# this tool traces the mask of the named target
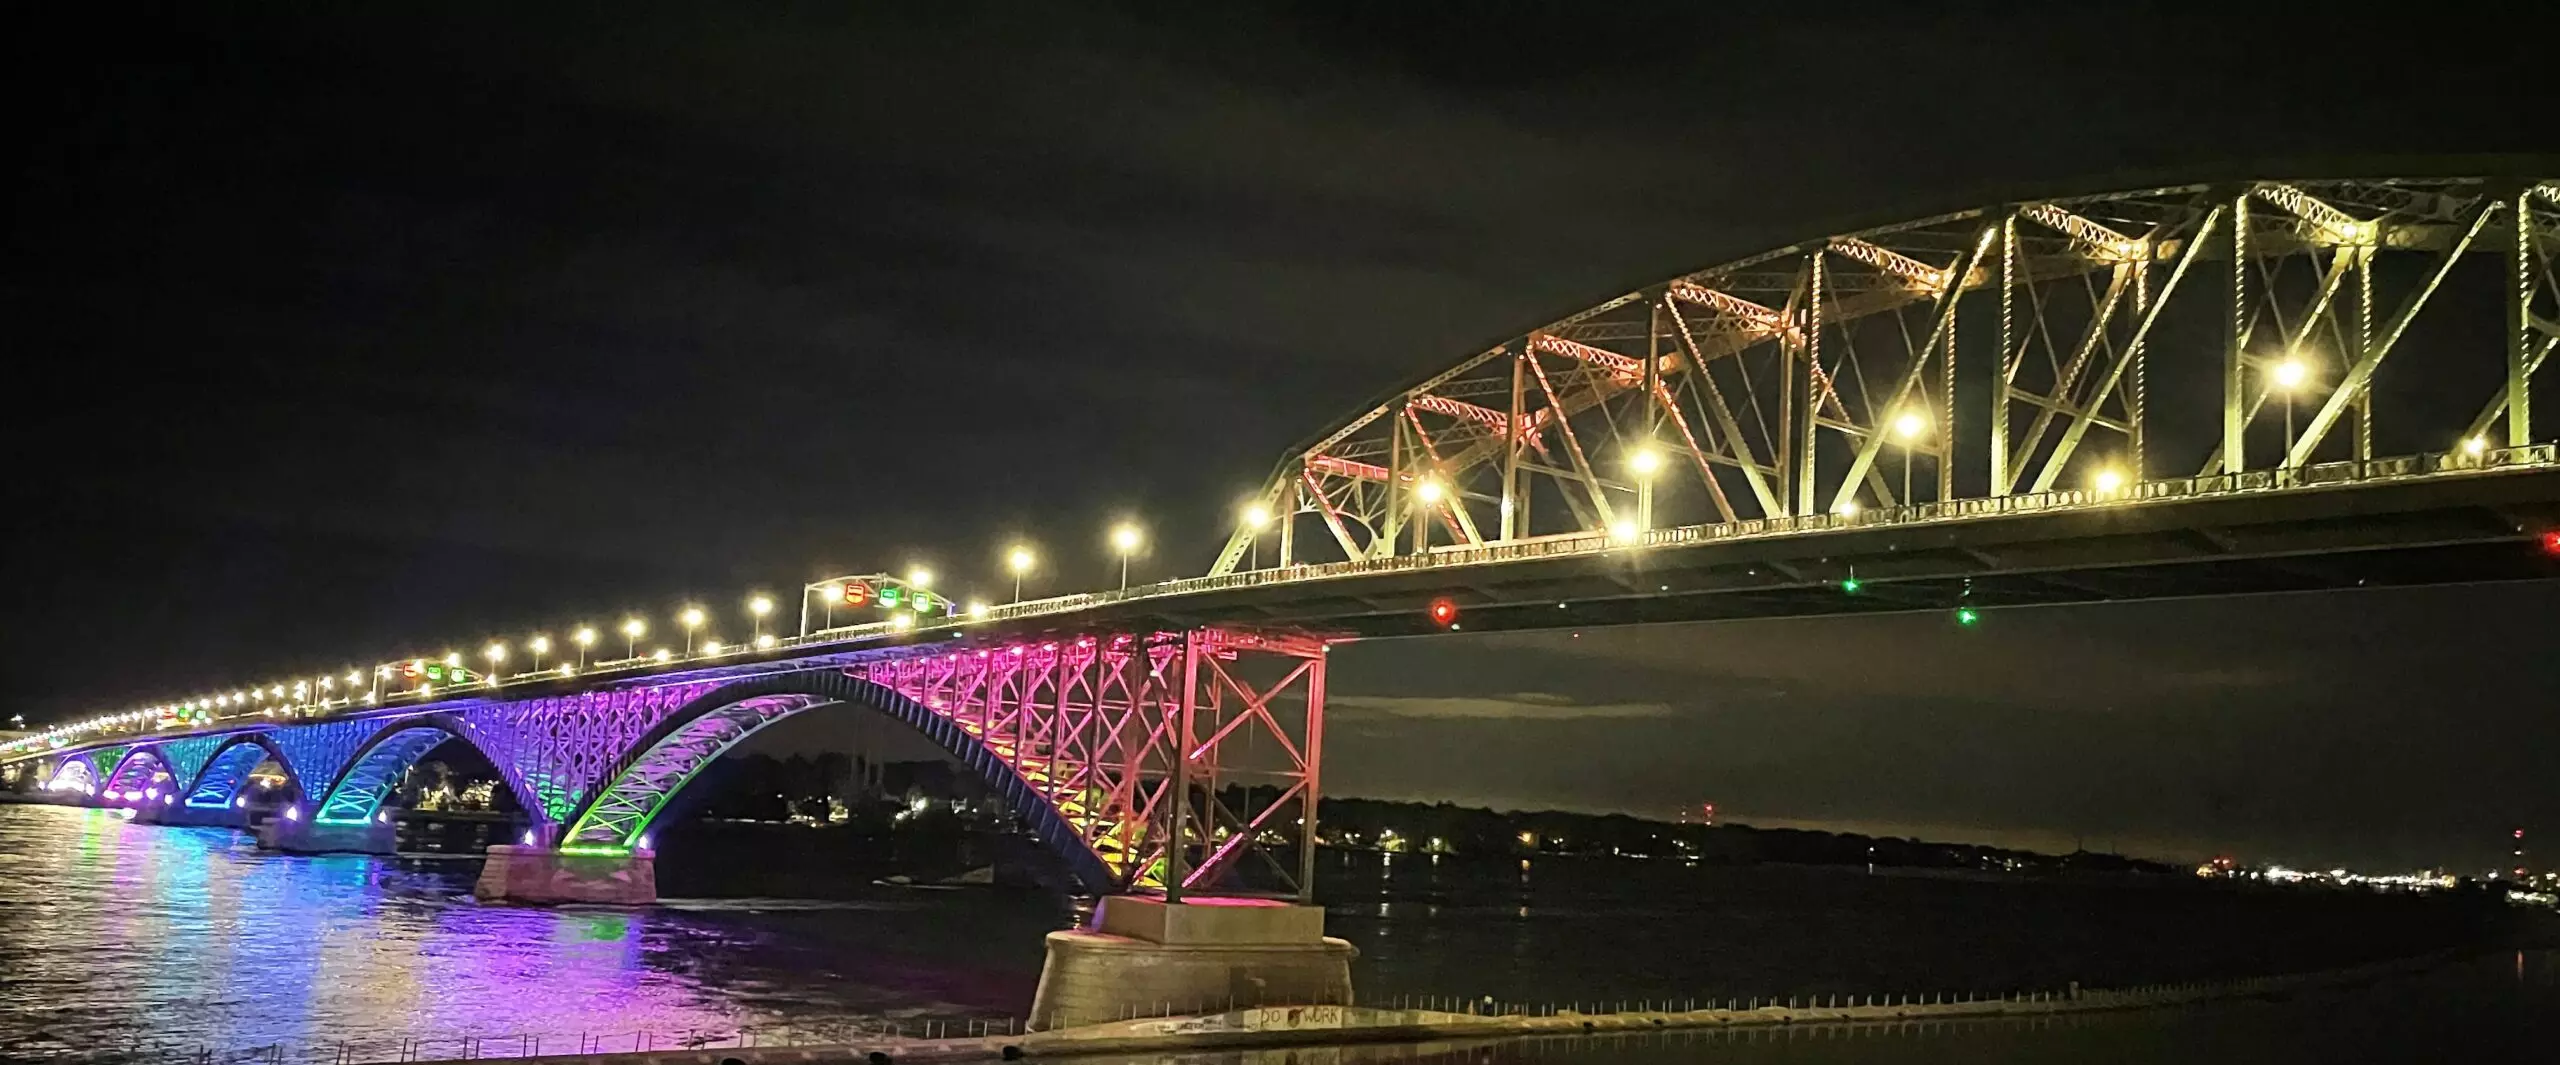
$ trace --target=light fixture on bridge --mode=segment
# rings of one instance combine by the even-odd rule
[[[1434,504],[1440,501],[1444,494],[1443,485],[1435,478],[1425,478],[1419,482],[1416,488],[1416,496],[1423,504]]]
[[[462,664],[462,655],[458,652],[448,652],[443,658],[443,665],[450,667],[460,667]]]
[[[913,623],[913,614],[901,612],[893,615],[890,620],[890,624],[893,629],[904,630],[911,628]]]
[[[2289,356],[2276,364],[2271,373],[2271,381],[2276,388],[2289,392],[2303,385],[2309,376],[2309,366],[2298,357]]]
[[[1015,545],[1007,551],[1006,564],[1013,578],[1014,586],[1013,600],[1018,603],[1021,599],[1021,586],[1024,575],[1033,568],[1036,558],[1031,549],[1023,545]]]
[[[502,642],[491,642],[484,650],[484,655],[493,665],[504,661],[507,655],[508,647]]]
[[[2094,476],[2092,484],[2096,493],[2103,496],[2113,494],[2120,490],[2124,483],[2124,475],[2119,471],[2112,468],[2099,470]]]
[[[1270,523],[1272,515],[1269,507],[1257,501],[1247,504],[1240,509],[1240,523],[1247,529],[1258,530]]]
[[[769,615],[773,608],[775,602],[768,596],[759,594],[749,600],[748,605],[749,612],[754,616],[759,618]]]
[[[698,607],[688,606],[679,614],[679,622],[688,628],[697,628],[705,621],[705,613]]]
[[[1897,416],[1894,423],[1894,430],[1897,437],[1905,441],[1916,440],[1927,432],[1930,423],[1926,415],[1915,409],[1906,409]]]
[[[2464,440],[2462,444],[2462,450],[2465,455],[2476,458],[2484,454],[2488,447],[2488,442],[2484,435],[2475,434]]]
[[[1649,477],[1658,472],[1662,464],[1662,454],[1650,445],[1634,450],[1628,461],[1628,468],[1639,477]]]
[[[757,635],[753,642],[755,647],[760,650],[770,649],[776,645],[776,637],[771,633]]]
[[[672,656],[671,651],[666,648],[662,647],[655,650],[651,656],[652,660],[659,663],[665,663],[671,660]]]
[[[983,617],[989,610],[988,604],[983,601],[973,600],[967,604],[966,611],[970,616]]]
[[[929,587],[932,582],[934,575],[930,569],[922,566],[917,566],[910,569],[907,576],[907,582],[911,587],[920,589]]]
[[[1121,587],[1124,591],[1128,587],[1129,558],[1140,548],[1144,541],[1143,531],[1134,523],[1124,521],[1113,527],[1110,536],[1111,543],[1121,562]]]
[[[721,653],[724,645],[715,638],[705,642],[702,648],[703,653],[710,655],[717,655]]]
[[[1609,535],[1612,541],[1621,544],[1634,544],[1638,539],[1641,532],[1636,522],[1630,518],[1621,518],[1610,524]]]
[[[1834,515],[1841,518],[1854,518],[1859,512],[1861,506],[1854,500],[1846,500],[1838,504],[1833,511]]]
[[[528,642],[528,648],[531,653],[538,655],[550,653],[552,643],[546,635],[536,635]]]

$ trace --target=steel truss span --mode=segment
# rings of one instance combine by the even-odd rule
[[[1206,628],[1191,632],[1072,636],[876,657],[837,669],[769,674],[712,688],[662,721],[623,755],[613,776],[568,824],[563,846],[615,850],[646,848],[651,823],[702,768],[759,730],[799,713],[845,704],[887,714],[914,727],[985,777],[1044,842],[1065,856],[1084,885],[1096,891],[1162,890],[1171,895],[1225,880],[1305,898],[1311,885],[1325,650],[1316,639]],[[1259,844],[1295,844],[1296,864],[1285,864]]]
[[[2545,462],[2532,416],[2553,375],[2539,372],[2560,342],[2560,182],[2545,178],[2270,179],[2168,187],[1977,208],[1808,241],[1676,277],[1617,297],[1456,361],[1357,413],[1285,456],[1217,560],[1211,577],[1562,538],[1651,541],[1663,531],[1818,527],[1839,519],[1977,515],[1960,504],[2069,493],[2136,499],[2165,493],[2154,485],[2287,487],[2288,472],[2416,454],[2430,469]]]

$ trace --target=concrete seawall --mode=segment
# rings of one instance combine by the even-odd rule
[[[1590,1034],[2039,1016],[2147,1009],[2360,984],[2433,969],[2455,955],[2439,954],[2342,970],[2231,981],[2104,990],[2083,989],[1998,996],[1847,996],[1745,1001],[1737,1006],[1596,1013],[1490,1014],[1346,1006],[1269,1007],[1195,1016],[1150,1017],[1053,1031],[943,1039],[902,1038],[894,1034],[835,1045],[713,1047],[636,1053],[542,1054],[541,1061],[558,1065],[884,1065],[1068,1058],[1097,1055],[1414,1042],[1481,1041]],[[493,1039],[465,1057],[425,1059],[423,1046],[404,1048],[399,1061],[462,1061],[506,1057],[517,1043]]]

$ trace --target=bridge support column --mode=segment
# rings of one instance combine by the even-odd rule
[[[148,806],[138,809],[135,820],[139,822],[177,827],[215,827],[233,829],[246,829],[249,819],[246,810],[227,805],[210,808],[201,808],[181,803]]]
[[[1352,1004],[1350,965],[1358,950],[1344,940],[1323,936],[1323,909],[1268,900],[1193,897],[1177,904],[1133,895],[1103,897],[1088,928],[1048,934],[1046,961],[1033,1004],[1030,1028],[1050,1030],[1123,1020],[1135,1012],[1209,1013],[1248,1007]]]
[[[396,827],[387,821],[373,820],[351,823],[324,822],[305,817],[290,818],[278,816],[258,828],[258,841],[260,848],[298,854],[321,854],[352,853],[386,855],[395,853]]]
[[[567,851],[543,846],[501,845],[488,847],[486,861],[473,893],[479,900],[537,904],[560,903],[593,903],[643,906],[657,901],[653,851]]]

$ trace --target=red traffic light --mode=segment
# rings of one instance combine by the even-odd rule
[[[843,601],[848,605],[857,607],[867,605],[871,602],[875,594],[872,588],[862,581],[847,581],[844,586]]]
[[[1450,627],[1455,621],[1459,612],[1457,604],[1449,597],[1435,598],[1429,605],[1428,614],[1434,624],[1443,627]]]

